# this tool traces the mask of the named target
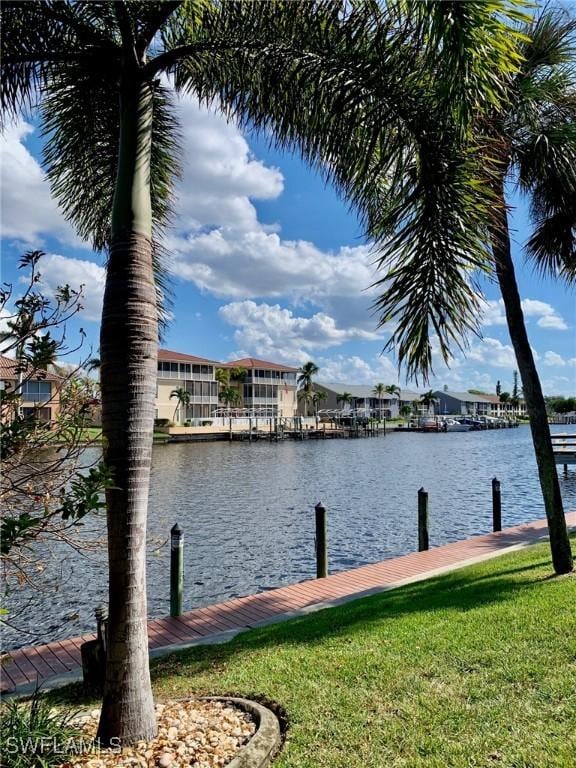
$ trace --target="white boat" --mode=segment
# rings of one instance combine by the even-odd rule
[[[447,419],[445,422],[445,432],[468,432],[473,428],[472,425],[464,424],[456,420],[451,419]]]

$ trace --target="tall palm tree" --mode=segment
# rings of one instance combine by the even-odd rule
[[[393,396],[398,396],[399,399],[401,394],[401,388],[397,385],[392,385],[394,384],[390,385],[387,385],[385,388],[386,393],[390,394]]]
[[[456,151],[477,105],[496,103],[499,72],[508,72],[518,59],[501,34],[498,12],[506,10],[501,0],[488,4],[389,2],[383,10],[376,4],[322,3],[198,3],[177,1],[75,3],[47,1],[2,4],[2,108],[13,116],[39,96],[47,139],[45,159],[52,190],[80,236],[109,251],[101,334],[103,425],[107,463],[115,469],[112,487],[107,491],[109,559],[109,638],[105,690],[98,736],[103,744],[116,737],[127,743],[151,737],[156,730],[148,666],[145,559],[146,515],[152,444],[158,327],[157,285],[153,272],[161,253],[156,236],[168,219],[178,152],[177,128],[162,75],[172,74],[177,89],[220,100],[260,128],[270,125],[278,143],[299,145],[306,157],[322,168],[365,213],[367,230],[384,243],[395,221],[409,222],[405,193],[422,203],[418,222],[431,222],[414,237],[409,224],[391,242],[393,251],[406,242],[430,252],[456,232],[463,231],[451,253],[466,252],[474,227],[484,216],[469,201],[478,199],[467,173],[466,153]],[[410,279],[430,287],[416,305],[421,319],[430,307],[461,331],[470,325],[470,312],[460,319],[436,290],[448,283],[456,302],[470,295],[468,275],[459,281],[444,252],[438,255],[434,280],[422,281],[430,272],[422,269]],[[443,175],[432,194],[419,184],[417,165],[410,164],[414,147],[435,162],[421,165],[426,177],[439,168]],[[381,177],[394,181],[398,193],[382,208]],[[426,363],[426,345],[408,345],[399,350],[415,362],[420,352]],[[442,88],[435,95],[423,63],[431,61]],[[455,111],[462,120],[444,136],[439,129]],[[405,30],[399,22],[402,8],[409,16]],[[483,265],[476,251],[466,264]],[[450,219],[440,215],[451,203]],[[491,55],[477,56],[478,46]],[[439,133],[443,141],[431,146]]]
[[[193,74],[205,68],[208,78],[214,78],[213,68],[236,58],[243,48],[268,50],[274,40],[294,36],[288,24],[272,25],[258,3],[246,3],[244,28],[222,22],[220,17],[234,12],[234,4],[152,0],[143,4],[127,1],[78,3],[70,1],[40,0],[25,3],[4,2],[1,9],[2,59],[1,107],[10,119],[38,101],[45,138],[45,164],[52,191],[80,236],[108,253],[101,331],[102,421],[106,464],[113,469],[113,481],[106,493],[109,566],[109,613],[106,679],[98,737],[104,745],[114,738],[126,743],[153,738],[156,728],[148,660],[145,552],[148,493],[152,448],[158,334],[161,249],[158,238],[170,215],[170,200],[179,157],[178,129],[165,76],[173,74],[177,90],[194,90]],[[285,9],[285,16],[299,16],[297,6]],[[311,15],[318,10],[316,3],[303,15]],[[260,14],[266,17],[262,26],[257,22]]]
[[[215,87],[215,80],[199,84],[201,92],[219,97],[236,116],[268,132],[280,146],[296,146],[359,209],[366,231],[380,248],[381,294],[377,302],[381,324],[395,323],[387,348],[396,352],[410,379],[432,375],[433,335],[441,358],[449,365],[455,348],[465,349],[470,332],[480,333],[482,297],[472,276],[496,274],[505,304],[509,329],[524,387],[548,521],[553,564],[557,573],[571,570],[573,565],[541,390],[529,347],[511,256],[504,183],[515,169],[522,189],[531,194],[537,227],[527,246],[540,267],[567,279],[574,278],[574,106],[573,24],[546,11],[523,31],[517,24],[528,20],[513,3],[389,1],[383,11],[393,22],[377,26],[373,34],[356,33],[357,15],[339,25],[318,27],[316,43],[309,36],[305,63],[290,46],[268,57],[246,50],[244,65]],[[299,88],[300,102],[291,105],[269,94],[280,78],[284,86]],[[259,89],[242,89],[244,71],[258,74]],[[325,50],[324,77],[309,75]],[[343,45],[338,31],[348,30],[350,45]],[[394,40],[396,29],[400,37],[382,53],[382,42]],[[410,19],[408,27],[397,23],[402,12]],[[362,4],[367,15],[375,4]]]
[[[495,204],[494,216],[489,219],[489,232],[494,268],[504,303],[510,336],[515,353],[528,412],[539,475],[548,523],[554,568],[557,573],[568,572],[574,568],[543,394],[527,332],[512,257],[507,194],[510,182],[514,181],[530,201],[533,230],[524,250],[540,271],[570,282],[576,281],[576,21],[546,8],[534,21],[525,27],[526,40],[521,45],[523,61],[519,72],[508,80],[505,110],[490,116],[486,126],[490,150],[498,160],[491,181]],[[515,391],[508,401],[514,405],[519,403],[516,373]]]
[[[190,403],[191,397],[190,393],[184,388],[180,387],[172,390],[169,396],[169,399],[176,399],[177,403],[174,413],[173,420],[176,421],[176,417],[178,410],[182,407],[185,409]]]

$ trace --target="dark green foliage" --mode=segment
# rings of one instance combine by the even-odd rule
[[[3,704],[0,713],[0,742],[2,746],[2,768],[49,768],[62,764],[66,759],[66,755],[78,753],[81,735],[81,730],[71,724],[76,713],[55,711],[37,690],[29,703],[21,703],[11,700]]]
[[[63,520],[80,520],[89,513],[106,507],[102,495],[106,489],[112,487],[111,470],[101,462],[95,467],[91,467],[86,475],[78,475],[70,483],[69,487],[61,491],[62,504],[57,511],[61,516]]]

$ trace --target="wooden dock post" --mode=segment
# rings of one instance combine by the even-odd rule
[[[177,522],[172,528],[170,540],[171,544],[170,549],[171,558],[170,565],[170,615],[174,617],[182,615],[183,574],[183,549],[184,539],[183,534]]]
[[[328,574],[327,538],[327,532],[326,509],[322,502],[318,502],[315,507],[315,514],[316,534],[315,543],[317,567],[317,578],[325,578]]]
[[[492,480],[492,499],[493,521],[493,531],[498,532],[502,530],[501,505],[501,483],[495,476]]]
[[[428,494],[422,486],[418,492],[418,551],[424,551],[429,549],[428,516]]]

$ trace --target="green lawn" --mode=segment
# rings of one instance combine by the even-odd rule
[[[285,623],[250,632],[225,645],[192,649],[156,662],[152,671],[157,698],[213,693],[238,693],[273,699],[284,706],[289,716],[288,737],[276,768],[395,768],[401,766],[431,768],[496,766],[500,768],[573,768],[576,764],[576,575],[552,578],[547,547],[540,545],[451,574]]]

